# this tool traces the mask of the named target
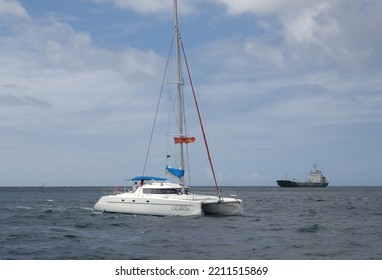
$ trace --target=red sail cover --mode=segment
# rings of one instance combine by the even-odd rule
[[[195,137],[174,137],[175,144],[179,144],[182,143],[186,144],[193,143],[195,141]]]

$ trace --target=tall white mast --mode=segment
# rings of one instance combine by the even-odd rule
[[[183,127],[183,104],[182,87],[183,85],[181,73],[181,64],[180,55],[179,36],[178,18],[177,7],[177,0],[173,0],[174,16],[174,29],[176,54],[177,76],[177,81],[176,81],[178,93],[178,123],[178,131],[181,138],[184,134]],[[185,171],[184,156],[184,144],[180,142],[180,168]],[[180,179],[181,185],[184,186],[184,175]],[[184,188],[182,187],[182,192],[184,192]]]

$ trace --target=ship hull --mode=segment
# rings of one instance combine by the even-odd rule
[[[116,193],[113,195],[105,195],[100,198],[98,202],[94,205],[93,210],[99,212],[152,215],[165,216],[184,216],[213,215],[242,215],[242,200],[231,197],[222,197],[206,195],[199,195],[188,192],[184,194],[179,193],[180,185],[168,183],[152,183],[139,186],[137,190],[123,193]]]
[[[202,206],[203,213],[207,215],[242,215],[242,200],[233,198],[221,198],[217,201],[211,200],[204,200]]]
[[[94,211],[116,213],[149,215],[166,216],[195,216],[203,214],[202,207],[202,201],[183,199],[178,198],[174,199],[168,196],[154,195],[140,196],[136,196],[132,193],[125,193],[118,195],[109,195],[101,197],[99,201],[94,205],[93,209]]]
[[[298,182],[287,180],[277,180],[277,183],[279,187],[286,188],[322,188],[327,187],[329,183],[327,182],[318,183],[304,182]]]

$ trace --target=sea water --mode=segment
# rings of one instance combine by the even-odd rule
[[[322,189],[285,189],[274,187],[223,187],[223,193],[234,191],[243,199],[244,214],[240,216],[226,216],[166,217],[92,212],[92,207],[106,189],[112,192],[113,188],[100,187],[0,187],[0,258],[4,260],[36,260],[92,259],[167,260],[173,259],[192,260],[204,259],[303,260],[357,260],[382,259],[382,187],[329,187]]]

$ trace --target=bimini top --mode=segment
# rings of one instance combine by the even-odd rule
[[[141,180],[145,181],[147,180],[160,181],[165,181],[168,179],[164,178],[149,176],[137,176],[131,179],[128,180],[133,181],[143,181]]]

